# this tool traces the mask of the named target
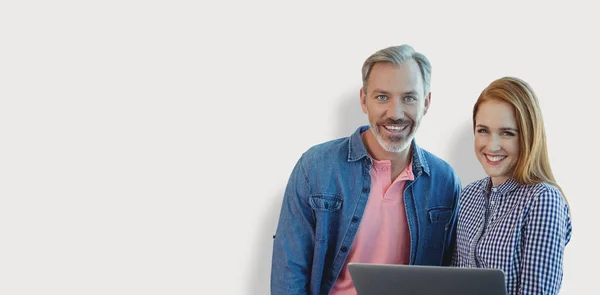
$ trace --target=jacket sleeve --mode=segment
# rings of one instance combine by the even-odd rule
[[[290,295],[297,294],[308,294],[310,285],[311,266],[314,244],[314,220],[313,211],[309,203],[309,189],[308,180],[301,158],[297,163],[292,172],[285,190],[276,233],[274,237],[271,274],[271,294],[277,295],[282,294]]]
[[[462,189],[460,179],[454,174],[454,179],[453,199],[454,197],[452,212],[452,216],[448,226],[447,234],[449,238],[446,241],[444,255],[442,263],[443,266],[450,266],[452,263],[452,258],[453,254],[456,244],[456,226],[459,209],[460,197]]]

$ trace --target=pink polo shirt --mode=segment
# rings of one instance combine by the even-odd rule
[[[403,193],[406,180],[415,180],[412,171],[412,162],[408,164],[392,184],[391,179],[391,162],[387,160],[378,161],[373,159],[373,166],[370,172],[371,176],[371,190],[362,220],[354,241],[342,270],[330,293],[334,295],[357,295],[347,268],[349,262],[388,264],[408,264],[410,251],[410,235],[407,222]]]

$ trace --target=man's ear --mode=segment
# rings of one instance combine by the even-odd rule
[[[427,112],[431,102],[431,92],[429,92],[425,98],[424,105],[424,111],[423,115],[425,115]]]
[[[361,87],[360,92],[360,99],[361,107],[364,113],[367,114],[366,99],[366,91],[364,87]]]

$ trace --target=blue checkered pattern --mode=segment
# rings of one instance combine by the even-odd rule
[[[571,222],[567,205],[558,189],[550,184],[544,183],[533,185],[519,185],[513,178],[496,187],[492,187],[490,177],[472,183],[462,190],[457,225],[456,247],[451,264],[458,267],[502,268],[506,276],[507,294],[558,294],[561,285],[564,248],[571,238]]]

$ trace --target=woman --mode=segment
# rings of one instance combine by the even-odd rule
[[[564,248],[571,238],[571,224],[568,205],[561,189],[556,182],[549,164],[543,120],[539,104],[534,92],[526,82],[514,77],[505,77],[492,82],[480,95],[473,109],[474,142],[475,152],[488,177],[472,183],[464,188],[461,195],[457,226],[456,248],[453,257],[453,266],[503,269],[506,276],[506,286],[508,294],[558,294],[561,285]]]

